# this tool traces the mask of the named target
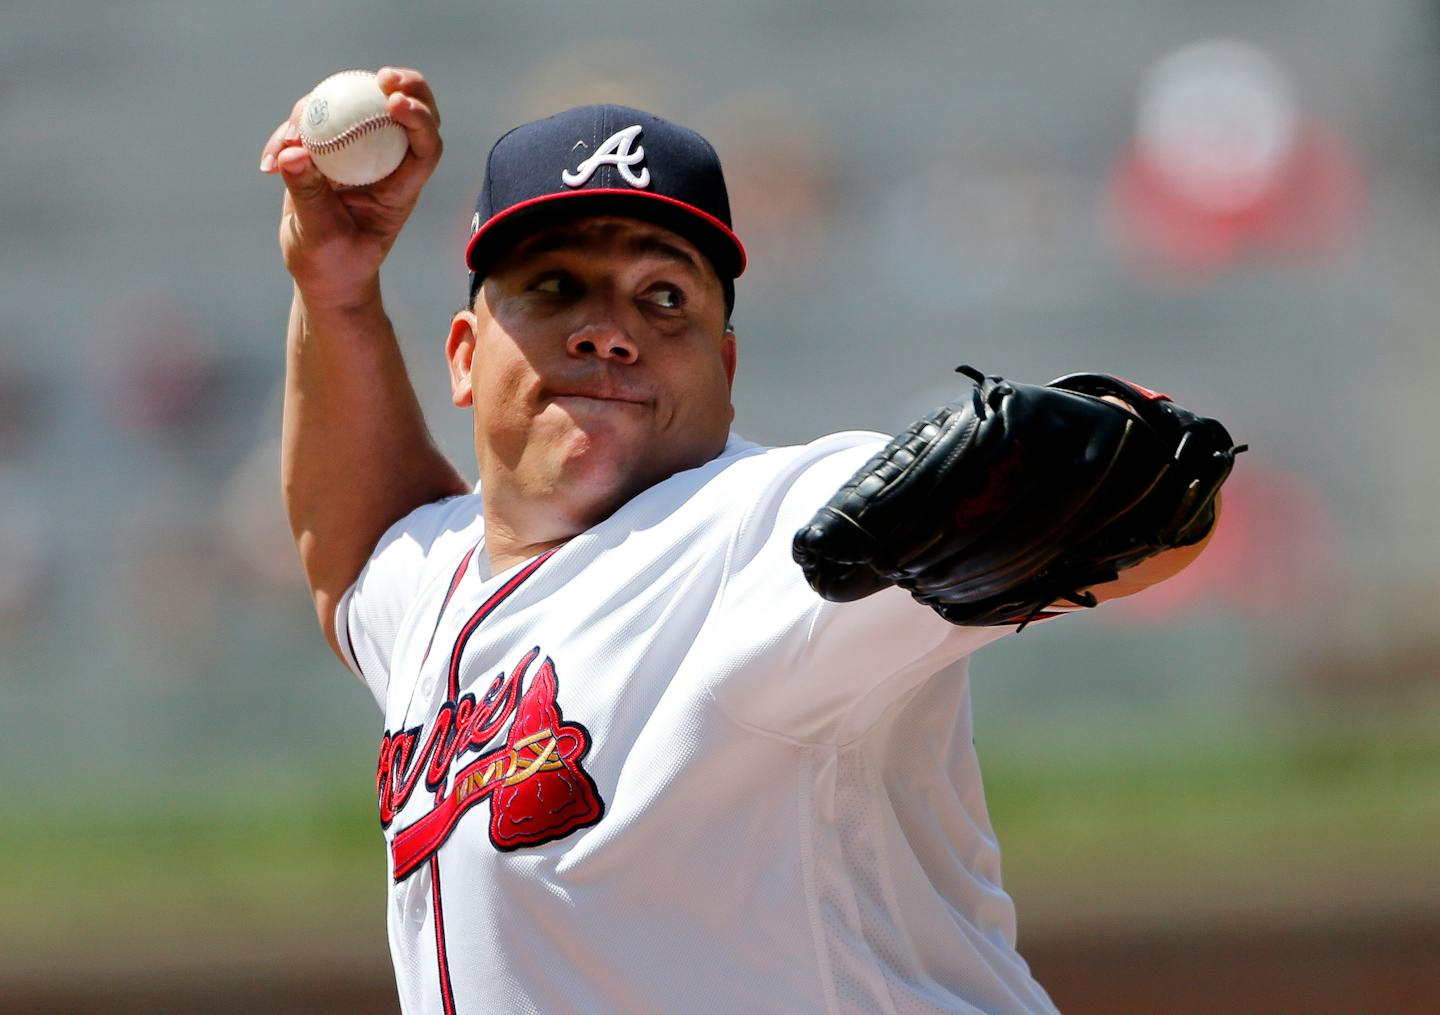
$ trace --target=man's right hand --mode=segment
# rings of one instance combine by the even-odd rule
[[[277,127],[262,149],[260,170],[283,178],[286,188],[278,239],[286,265],[308,309],[349,311],[378,297],[378,271],[408,217],[442,153],[438,110],[430,87],[418,70],[386,67],[377,72],[378,85],[387,96],[389,115],[406,129],[409,137],[409,152],[394,173],[369,187],[336,188],[317,170],[299,138],[298,121],[309,96],[298,99],[289,118]]]

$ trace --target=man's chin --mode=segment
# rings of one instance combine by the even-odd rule
[[[578,521],[583,521],[587,527],[607,518],[627,502],[666,477],[655,469],[653,459],[641,450],[623,450],[618,448],[598,447],[592,442],[582,453],[567,460],[563,469],[557,495],[564,504],[574,510]]]
[[[531,494],[549,502],[548,509],[561,513],[584,529],[605,519],[630,500],[678,472],[703,464],[707,457],[703,448],[692,448],[689,455],[679,453],[680,449],[622,420],[614,426],[591,420],[587,426],[567,427],[562,434],[553,434],[551,441],[532,443],[532,451],[549,444],[545,451],[532,458],[528,473],[534,478],[546,477],[542,483],[525,483]]]

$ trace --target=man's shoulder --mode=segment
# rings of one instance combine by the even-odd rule
[[[769,447],[751,445],[748,451],[736,456],[733,468],[738,486],[752,488],[754,495],[763,496],[766,491],[780,496],[798,486],[808,487],[814,484],[838,486],[889,440],[885,435],[866,431],[844,431],[823,436],[803,444]]]
[[[837,485],[888,439],[883,434],[855,431],[827,435],[804,444],[777,446],[761,445],[733,433],[719,456],[701,466],[677,474],[647,490],[623,509],[625,524],[636,524],[643,516],[707,518],[713,523],[725,518],[749,515],[784,497],[800,482],[820,474]]]
[[[743,463],[747,469],[755,471],[784,471],[797,465],[803,467],[836,455],[845,455],[861,448],[873,448],[877,450],[889,439],[886,435],[869,431],[842,431],[815,438],[807,443],[775,446],[759,444],[732,433],[723,451],[712,464],[719,464],[726,467]]]
[[[471,493],[444,498],[418,506],[392,524],[379,541],[372,556],[379,557],[389,549],[415,561],[445,558],[448,549],[472,547],[484,532],[483,502],[478,489]]]
[[[678,473],[648,489],[631,503],[667,511],[706,502],[727,512],[752,506],[766,490],[785,488],[817,465],[826,461],[854,459],[856,468],[867,456],[866,451],[878,450],[888,438],[883,435],[858,430],[827,435],[803,444],[777,446],[763,445],[732,433],[720,454],[701,466]]]

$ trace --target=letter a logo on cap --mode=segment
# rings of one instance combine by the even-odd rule
[[[582,161],[573,172],[568,170],[562,172],[562,183],[573,188],[580,187],[587,183],[601,165],[609,164],[617,168],[621,177],[634,188],[646,188],[651,180],[648,168],[642,167],[637,175],[632,168],[645,159],[645,149],[640,146],[631,147],[642,130],[642,126],[637,124],[621,130],[612,135],[589,157]]]

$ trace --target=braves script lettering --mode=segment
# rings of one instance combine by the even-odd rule
[[[454,761],[466,752],[485,748],[510,723],[503,744],[480,755],[455,774],[450,792],[438,795],[433,809],[394,835],[392,844],[394,878],[401,881],[433,856],[467,810],[486,799],[491,801],[490,841],[497,849],[508,851],[552,841],[600,820],[604,805],[592,780],[580,765],[590,746],[590,734],[582,724],[564,721],[556,699],[559,685],[554,663],[548,657],[540,664],[523,695],[520,690],[542,649],[531,649],[508,674],[497,674],[482,699],[470,693],[440,706],[422,747],[417,750],[423,726],[383,736],[377,768],[377,793],[382,825],[388,827],[407,803],[423,775],[427,789],[435,793],[444,787]]]
[[[631,187],[646,188],[651,180],[648,167],[642,167],[637,175],[632,168],[645,159],[645,149],[641,146],[631,147],[642,131],[642,126],[637,124],[616,132],[601,145],[573,171],[566,170],[561,173],[563,183],[570,187],[579,187],[588,182],[601,165],[614,165],[621,176]]]

